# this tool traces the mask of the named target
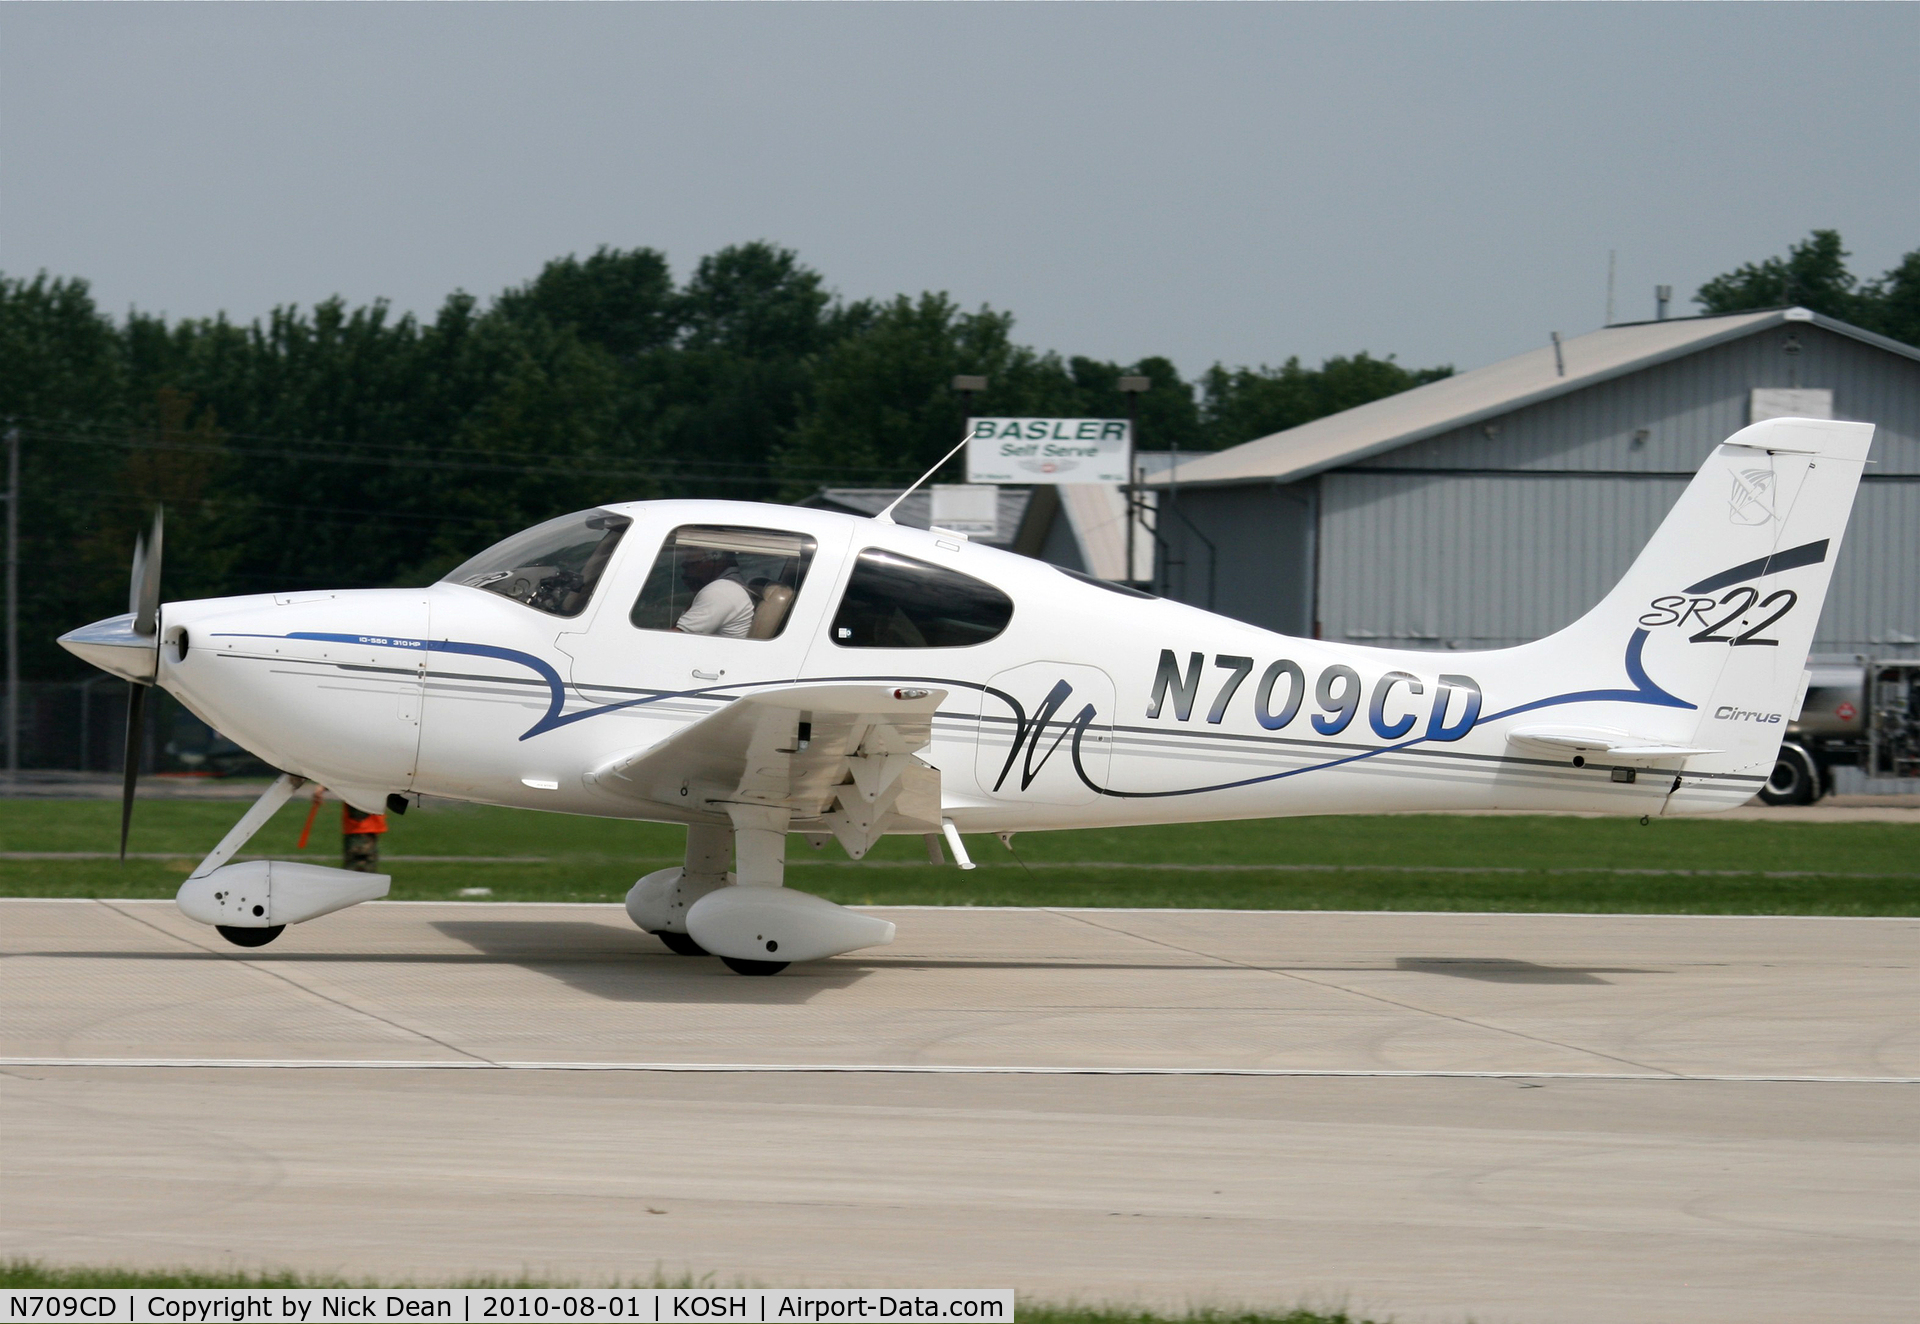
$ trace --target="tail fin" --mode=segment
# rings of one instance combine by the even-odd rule
[[[1552,664],[1585,671],[1592,657],[1618,658],[1624,646],[1629,677],[1657,700],[1649,735],[1709,751],[1689,758],[1668,809],[1720,807],[1746,799],[1756,787],[1746,778],[1769,771],[1801,695],[1806,660],[1875,428],[1867,423],[1783,418],[1747,426],[1714,450],[1622,580],[1599,605],[1565,630],[1535,645]]]

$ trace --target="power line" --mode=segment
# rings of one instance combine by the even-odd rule
[[[647,468],[616,468],[582,467],[574,456],[553,457],[543,465],[517,465],[395,456],[371,456],[271,448],[193,445],[111,438],[36,430],[29,434],[37,439],[129,451],[287,459],[303,463],[364,466],[379,465],[401,469],[554,476],[557,464],[566,464],[565,476],[656,481],[680,480],[718,484],[767,486],[783,478],[830,486],[832,479],[853,477],[845,470],[772,470],[762,477],[703,471],[707,466],[655,461]],[[762,467],[756,463],[742,461],[740,465],[716,464],[711,468]],[[897,479],[911,471],[896,469],[878,472]],[[857,471],[863,478],[876,471]]]
[[[174,452],[267,457],[277,456],[337,463],[391,463],[413,467],[456,467],[498,472],[540,472],[549,470],[554,462],[573,458],[544,452],[294,437],[215,429],[223,441],[197,444],[176,442],[139,434],[139,430],[117,430],[107,436],[61,420],[28,420],[44,425],[31,430],[34,437],[78,444]],[[647,458],[648,469],[603,471],[609,473],[699,473],[710,470],[726,473],[743,469],[764,471],[768,477],[811,477],[829,479],[865,474],[897,477],[917,471],[907,466],[806,466],[763,460],[702,461],[681,459]],[[461,456],[513,458],[544,461],[540,465],[514,466],[457,459]],[[282,442],[280,447],[233,447],[223,439]],[[384,460],[376,455],[339,455],[340,450],[400,452],[399,458]],[[752,479],[715,477],[713,481],[758,481]]]

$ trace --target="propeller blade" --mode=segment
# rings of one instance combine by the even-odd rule
[[[136,541],[130,589],[129,609],[134,615],[133,631],[140,636],[157,636],[163,540],[163,511],[156,507],[151,534]]]
[[[163,543],[163,509],[156,506],[150,535],[136,537],[130,586],[129,609],[134,617],[133,630],[137,636],[153,639],[156,654],[159,648],[160,581]],[[130,681],[125,742],[120,847],[120,860],[126,859],[137,782],[144,753],[144,713],[148,684]]]
[[[137,781],[143,756],[144,736],[144,709],[148,686],[132,682],[129,692],[125,743],[120,846],[120,861],[125,863]]]

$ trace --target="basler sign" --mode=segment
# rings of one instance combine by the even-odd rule
[[[1126,420],[1058,418],[977,418],[971,421],[972,438],[968,446],[968,483],[1027,484],[1126,483],[1129,453],[1129,425]]]

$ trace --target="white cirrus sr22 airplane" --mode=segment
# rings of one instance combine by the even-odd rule
[[[924,834],[936,860],[942,838],[969,868],[960,834],[1351,812],[1506,808],[1648,815],[1737,806],[1762,786],[1806,686],[1805,661],[1874,429],[1856,422],[1777,419],[1749,426],[1715,449],[1623,579],[1594,609],[1554,636],[1497,652],[1398,651],[1289,637],[933,531],[803,508],[695,499],[617,504],[548,521],[484,551],[429,588],[304,592],[159,603],[159,530],[136,552],[132,612],[64,635],[66,648],[144,690],[153,685],[284,773],[179,890],[180,909],[245,947],[267,943],[285,927],[387,893],[386,877],[276,861],[227,862],[303,782],[318,782],[360,808],[401,811],[418,796],[687,825],[685,865],[641,877],[626,900],[632,918],[678,953],[715,955],[746,975],[890,942],[894,925],[782,886],[790,831],[863,857],[883,834]],[[130,721],[127,803],[138,761],[139,712]]]

